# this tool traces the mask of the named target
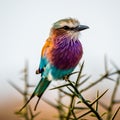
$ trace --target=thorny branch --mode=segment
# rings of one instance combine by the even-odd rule
[[[113,68],[115,69],[114,71],[110,71],[108,67],[108,62],[106,58],[105,59],[104,65],[105,67],[105,72],[98,79],[84,87],[80,87],[83,85],[89,80],[90,81],[91,80],[91,76],[84,74],[83,75],[84,61],[82,64],[79,71],[71,73],[67,78],[68,78],[68,82],[63,85],[58,86],[51,89],[52,90],[58,89],[58,99],[56,104],[44,99],[41,100],[43,100],[47,103],[53,107],[58,110],[58,116],[59,120],[77,120],[86,119],[92,117],[96,118],[98,120],[103,120],[103,116],[104,118],[104,120],[114,120],[118,114],[120,110],[120,99],[115,100],[116,93],[117,93],[120,81],[120,70],[112,61]],[[91,88],[92,89],[94,89],[94,86],[97,85],[106,79],[109,80],[115,84],[113,92],[111,95],[110,103],[108,106],[104,104],[101,100],[103,97],[103,96],[107,94],[108,89],[106,86],[106,90],[101,94],[100,93],[99,94],[100,90],[97,91],[97,95],[95,99],[93,100],[89,99],[89,100],[84,97],[83,92],[85,92]],[[28,63],[26,63],[24,71],[24,84],[25,82],[24,90],[22,90],[12,82],[9,82],[18,92],[22,94],[24,98],[24,102],[28,101],[27,100],[28,90],[31,85],[28,84],[29,81],[28,76]],[[18,114],[25,118],[25,120],[34,120],[35,118],[39,113],[33,114],[32,110],[30,106],[29,106],[27,107],[26,108],[25,113],[16,113]],[[113,114],[113,108],[115,104],[119,104],[119,106]],[[105,110],[104,114],[99,111],[99,106],[103,107]],[[69,97],[67,99],[69,100],[69,104],[65,104],[64,105],[63,100],[67,98],[65,97]],[[70,76],[72,76],[72,75],[76,76],[76,80],[70,80]],[[67,88],[69,90],[67,90],[63,88]],[[81,88],[83,89],[78,89]]]

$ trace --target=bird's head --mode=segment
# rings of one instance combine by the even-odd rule
[[[66,19],[62,19],[54,23],[52,28],[51,31],[51,35],[54,35],[52,34],[59,36],[64,35],[65,36],[66,35],[72,38],[72,39],[76,38],[74,39],[78,39],[78,38],[80,31],[84,30],[89,28],[89,27],[84,25],[80,25],[80,22],[77,20],[72,18],[68,18]]]

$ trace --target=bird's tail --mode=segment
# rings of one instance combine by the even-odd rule
[[[34,110],[36,110],[38,104],[41,97],[45,91],[46,89],[49,85],[51,81],[50,81],[46,78],[42,78],[35,89],[33,93],[29,99],[26,103],[20,110],[21,112],[31,100],[34,96],[37,96],[38,98],[37,102],[35,106]]]

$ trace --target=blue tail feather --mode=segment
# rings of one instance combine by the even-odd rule
[[[26,103],[20,110],[21,111],[25,108],[23,107],[27,107],[26,106],[31,100],[34,96],[37,96],[38,98],[38,100],[35,106],[34,110],[36,110],[38,104],[41,97],[51,82],[52,81],[50,81],[46,78],[42,78],[35,89],[33,93],[29,99]]]

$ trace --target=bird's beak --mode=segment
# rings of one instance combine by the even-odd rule
[[[76,27],[75,30],[76,31],[80,31],[90,28],[88,26],[84,25],[80,25]]]

